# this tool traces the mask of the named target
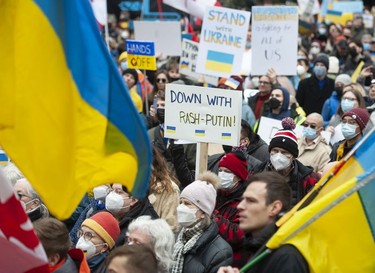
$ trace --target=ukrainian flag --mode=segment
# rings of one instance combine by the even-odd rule
[[[89,1],[71,0],[52,1],[48,0],[2,0],[0,4],[0,16],[2,20],[0,27],[0,75],[0,98],[4,105],[0,109],[0,142],[5,151],[31,182],[53,215],[61,219],[69,217],[89,189],[101,184],[117,182],[127,186],[135,197],[144,197],[147,191],[150,171],[151,151],[148,137],[144,126],[132,102],[128,91],[100,35]]]
[[[173,133],[171,134],[176,133],[176,127],[174,126],[167,126],[167,130],[165,130],[169,133]]]
[[[205,66],[206,71],[207,70],[216,71],[226,73],[231,73],[234,59],[234,55],[228,53],[211,50],[207,50],[207,58]]]
[[[195,131],[195,136],[197,136],[201,137],[205,136],[205,130],[201,130],[197,129]]]
[[[375,166],[373,162],[373,156],[375,152],[375,133],[374,128],[355,153],[326,186],[324,186],[313,202],[304,208],[295,212],[289,220],[285,222],[267,244],[268,248],[275,249],[284,244],[291,244],[298,248],[308,262],[311,273],[324,272],[340,272],[344,273],[359,272],[375,272]],[[319,182],[316,188],[323,182]]]
[[[222,139],[231,139],[231,133],[222,133],[221,136]]]

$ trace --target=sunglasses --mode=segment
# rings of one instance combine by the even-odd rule
[[[259,84],[265,84],[263,85],[272,84],[269,82],[263,81],[259,81]]]
[[[158,83],[166,83],[167,81],[167,79],[163,78],[157,78],[156,81]]]
[[[303,125],[305,127],[309,127],[313,129],[316,129],[317,126],[313,124],[310,124],[305,122]]]

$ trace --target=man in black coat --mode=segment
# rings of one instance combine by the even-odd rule
[[[248,180],[249,184],[243,195],[242,200],[237,207],[239,211],[239,227],[244,230],[248,238],[247,242],[247,246],[249,250],[250,258],[261,248],[276,231],[275,223],[281,214],[289,210],[291,203],[291,191],[285,179],[280,175],[274,172],[262,172],[254,175]],[[275,250],[269,255],[255,265],[247,273],[253,273],[308,273],[309,271],[307,262],[298,250],[294,246],[286,244]],[[239,269],[228,266],[219,268],[218,273],[238,273]]]
[[[319,54],[314,61],[314,66],[312,75],[310,77],[303,80],[299,82],[296,98],[300,106],[303,108],[307,115],[315,112],[317,113],[321,113],[325,100],[330,97],[335,88],[334,80],[327,77],[327,72],[329,68],[329,60],[328,55],[324,54]]]

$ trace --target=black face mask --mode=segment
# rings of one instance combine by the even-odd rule
[[[157,110],[156,116],[161,124],[164,124],[165,118],[165,109],[160,109],[159,107]]]
[[[341,98],[343,93],[343,87],[336,87],[335,90],[339,98]]]
[[[39,205],[38,207],[29,212],[27,212],[27,214],[28,216],[31,221],[32,222],[33,222],[39,219],[43,216],[41,206]]]
[[[270,108],[273,109],[277,109],[281,104],[281,102],[275,98],[271,98],[269,101]]]

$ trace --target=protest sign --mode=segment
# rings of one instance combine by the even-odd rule
[[[168,138],[190,140],[200,142],[221,144],[235,146],[239,145],[242,105],[242,93],[237,91],[203,87],[181,85],[175,84],[167,84],[166,88],[164,136]]]
[[[163,4],[166,4],[189,14],[193,16],[197,17],[201,19],[203,18],[205,9],[209,6],[213,6],[216,2],[216,0],[163,0]]]
[[[282,125],[280,120],[278,120],[266,117],[261,117],[259,124],[258,131],[258,135],[269,145],[270,142],[274,135],[278,130],[283,129]],[[337,136],[337,138],[332,137],[330,133],[326,131],[321,131],[321,135],[326,141],[326,143],[329,143],[334,144],[339,138],[339,140],[343,139],[340,129],[341,125],[339,129],[335,128],[335,136]],[[293,130],[295,133],[298,139],[302,138],[303,136],[303,129],[304,127],[300,125],[297,125],[295,129]]]
[[[298,12],[297,7],[281,6],[257,6],[252,8],[252,75],[265,75],[269,68],[274,68],[278,75],[296,75],[298,36]]]
[[[153,41],[155,44],[155,50],[157,54],[163,53],[163,55],[176,56],[180,56],[181,52],[181,27],[179,22],[166,22],[144,21],[134,21],[134,26],[135,40],[140,40]]]
[[[248,12],[237,10],[218,7],[208,7],[205,12],[200,39],[199,51],[197,65],[197,72],[199,73],[217,76],[228,77],[234,74],[240,74],[243,53],[245,46],[250,17],[250,13]]]
[[[128,67],[131,68],[146,70],[157,70],[156,61],[154,44],[153,42],[139,41],[131,40],[127,40],[126,43],[127,53]]]
[[[204,75],[196,72],[196,68],[197,60],[198,55],[199,43],[189,40],[183,38],[182,45],[182,51],[180,59],[180,67],[179,72],[197,81],[202,82],[208,83],[216,86],[218,82],[218,77],[208,75]]]
[[[333,2],[333,10],[339,11],[343,13],[362,13],[363,11],[363,1],[337,1]]]

